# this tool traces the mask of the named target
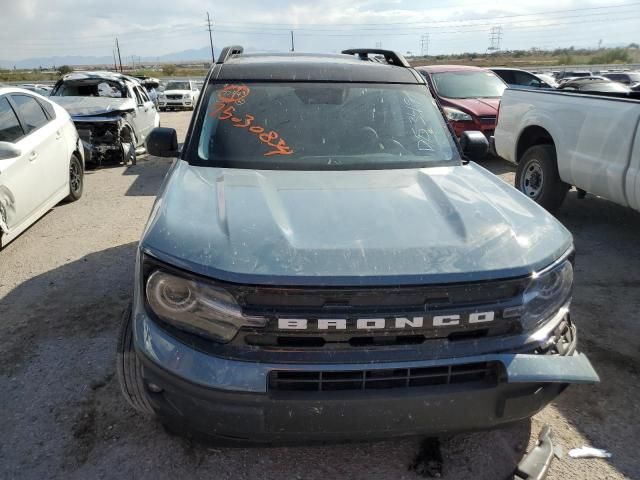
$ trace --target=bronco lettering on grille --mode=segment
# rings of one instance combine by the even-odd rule
[[[495,311],[487,311],[485,312],[476,312],[462,315],[458,314],[437,315],[426,317],[369,318],[356,319],[355,324],[355,329],[362,330],[403,329],[411,328],[415,329],[435,327],[442,327],[492,322],[495,318]],[[313,321],[307,319],[287,318],[278,318],[278,326],[279,330],[307,330],[312,329],[320,331],[333,330],[347,330],[347,319],[320,319]]]

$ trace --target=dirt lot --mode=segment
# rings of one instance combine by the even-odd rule
[[[170,162],[150,157],[129,168],[115,167],[86,173],[85,196],[77,203],[59,205],[0,253],[0,323],[4,332],[0,337],[0,478],[155,478],[233,478],[324,479],[328,478],[407,479],[418,478],[409,468],[421,440],[417,439],[378,443],[287,448],[213,448],[167,435],[159,424],[136,415],[122,400],[114,374],[116,335],[121,311],[129,299],[132,285],[135,248],[155,195]],[[573,387],[531,421],[505,430],[443,438],[444,479],[504,479],[546,422],[552,426],[557,443],[567,450],[584,444],[609,449],[614,456],[609,460],[555,460],[550,479],[640,478],[640,460],[636,450],[640,436],[639,323],[640,299],[640,214],[591,196],[579,201],[572,191],[558,218],[574,233],[578,252],[573,317],[580,327],[581,348],[588,354],[603,380],[597,387]],[[189,113],[165,113],[162,125],[175,127],[184,135]],[[509,182],[514,175],[509,165],[495,159],[484,165]]]

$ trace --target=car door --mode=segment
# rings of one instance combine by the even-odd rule
[[[32,138],[37,145],[30,156],[32,165],[34,165],[43,179],[39,189],[42,196],[41,204],[45,202],[53,195],[67,188],[69,179],[69,162],[70,156],[63,133],[61,119],[52,118],[53,109],[46,109],[42,107],[41,101],[32,96],[24,94],[11,94],[11,101],[27,136]]]
[[[139,144],[143,143],[151,130],[156,126],[155,121],[157,113],[153,103],[143,89],[137,86],[132,86],[137,105],[136,114],[136,125],[139,138],[137,139]]]
[[[0,141],[11,143],[21,152],[17,157],[0,159],[0,211],[7,228],[11,231],[19,227],[38,210],[46,198],[47,187],[41,184],[46,181],[44,173],[40,166],[39,156],[42,151],[42,135],[37,135],[33,131],[30,135],[17,115],[17,110],[9,95],[0,98]]]

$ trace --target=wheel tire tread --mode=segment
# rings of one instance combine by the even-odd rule
[[[556,212],[563,202],[570,186],[561,180],[558,171],[556,154],[554,145],[546,144],[531,146],[522,156],[517,165],[515,183],[516,188],[521,191],[522,178],[528,167],[529,159],[533,157],[540,163],[543,171],[543,185],[541,193],[534,199],[528,196],[550,212]]]
[[[130,405],[139,412],[148,415],[153,415],[154,411],[145,388],[142,373],[142,365],[136,354],[134,346],[133,335],[132,309],[130,303],[122,314],[121,330],[120,332],[117,350],[117,374],[122,394]]]

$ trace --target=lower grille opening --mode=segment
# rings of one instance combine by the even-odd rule
[[[425,335],[402,335],[400,336],[384,336],[362,337],[353,337],[349,339],[349,344],[354,347],[373,346],[396,345],[412,345],[424,343],[425,339]]]
[[[277,337],[277,346],[294,347],[323,347],[325,344],[325,340],[320,337],[302,337],[286,336]]]
[[[447,338],[450,341],[457,341],[473,339],[480,338],[488,336],[489,330],[487,329],[477,329],[479,330],[474,330],[466,332],[462,331],[449,334]]]
[[[269,390],[284,391],[316,391],[361,390],[405,388],[445,385],[451,384],[488,383],[496,383],[498,368],[496,362],[480,362],[457,365],[432,367],[368,370],[332,371],[306,371],[302,372],[292,371],[271,371],[269,378]]]

